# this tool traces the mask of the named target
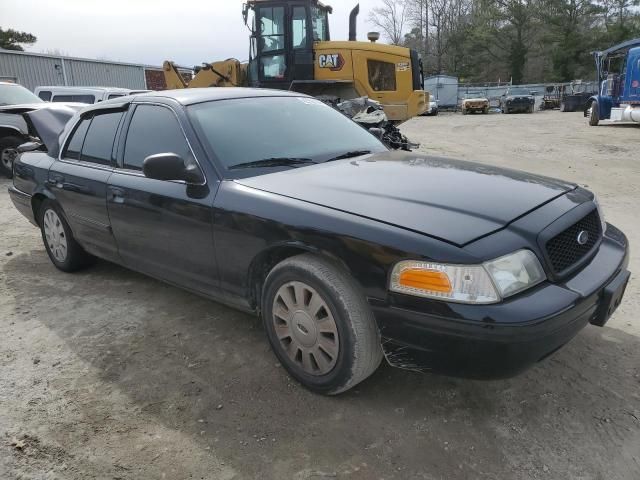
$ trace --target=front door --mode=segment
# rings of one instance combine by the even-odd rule
[[[110,225],[106,201],[108,180],[112,173],[115,162],[114,144],[117,132],[125,113],[121,111],[98,111],[80,121],[70,136],[61,154],[61,159],[55,162],[49,170],[48,184],[62,208],[76,239],[88,251],[108,260],[118,260],[117,246]]]
[[[178,154],[188,161],[196,162],[195,156],[187,140],[176,115],[168,106],[141,104],[136,106],[127,129],[126,138],[119,156],[119,166],[109,179],[107,197],[108,209],[112,227],[118,243],[120,257],[125,265],[142,272],[184,287],[207,294],[212,294],[218,283],[213,240],[213,217],[212,208],[217,182],[199,186],[175,181],[163,181],[146,178],[142,172],[143,160],[150,155],[162,153]]]

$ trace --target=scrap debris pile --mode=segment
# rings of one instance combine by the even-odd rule
[[[333,97],[326,97],[321,99],[368,130],[382,141],[387,147],[397,150],[411,151],[419,147],[419,144],[414,143],[401,133],[397,126],[388,120],[383,108],[380,103],[367,97],[362,97],[350,100],[342,101]]]

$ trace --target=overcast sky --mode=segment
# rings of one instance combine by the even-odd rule
[[[193,66],[203,62],[235,57],[242,61],[248,59],[249,33],[243,22],[241,13],[243,0],[187,0],[183,1],[147,0],[0,0],[0,27],[29,32],[37,36],[38,42],[26,50],[40,53],[54,51],[78,57],[99,58],[126,62],[159,65],[167,58],[182,66]],[[330,17],[332,40],[346,40],[348,36],[348,15],[358,0],[324,1],[334,7],[334,13]],[[359,40],[366,40],[366,33],[373,28],[365,22],[370,10],[377,5],[378,0],[361,0],[358,36]]]

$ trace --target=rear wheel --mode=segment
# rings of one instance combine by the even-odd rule
[[[21,138],[12,136],[0,138],[0,173],[11,179],[13,175],[13,164],[18,154],[17,147],[25,142]]]
[[[38,220],[41,228],[42,236],[48,256],[56,268],[66,272],[73,272],[81,269],[90,264],[95,259],[86,252],[76,241],[71,230],[56,204],[49,200],[45,200],[40,207]]]
[[[597,126],[599,123],[600,118],[599,117],[599,110],[597,102],[595,100],[591,102],[591,107],[589,111],[589,125],[593,126]]]
[[[351,277],[337,265],[311,254],[304,254],[283,261],[272,270],[266,279],[262,301],[262,317],[269,341],[276,355],[289,374],[307,388],[318,393],[332,395],[344,392],[370,376],[378,367],[383,356],[375,321],[365,298]]]

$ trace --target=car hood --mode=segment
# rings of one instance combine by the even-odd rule
[[[354,159],[327,163],[238,180],[236,182],[245,186],[346,212],[392,225],[443,240],[461,246],[501,229],[527,213],[575,188],[574,184],[483,164],[401,152],[384,152]]]
[[[69,120],[81,109],[87,106],[85,104],[71,103],[46,103],[46,105],[23,112],[23,116],[28,125],[32,135],[39,138],[44,145],[51,156],[57,156],[59,149],[59,138]]]

